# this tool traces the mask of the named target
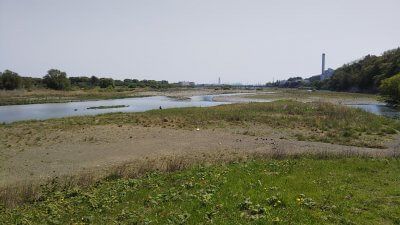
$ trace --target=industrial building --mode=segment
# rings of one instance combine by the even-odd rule
[[[334,72],[334,70],[330,68],[329,67],[326,71],[325,68],[325,56],[326,56],[324,52],[322,55],[322,69],[320,77],[321,82],[323,80],[329,79],[333,74]]]

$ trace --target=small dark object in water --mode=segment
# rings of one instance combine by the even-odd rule
[[[162,110],[162,107],[160,105],[159,109]]]
[[[78,109],[74,109],[74,111],[78,111]]]
[[[103,109],[118,108],[129,107],[129,105],[112,105],[108,106],[101,106],[89,107],[86,109]]]

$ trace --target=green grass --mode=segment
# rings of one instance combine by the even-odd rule
[[[355,146],[376,147],[383,147],[383,142],[400,131],[400,121],[377,116],[358,109],[321,102],[307,103],[292,101],[278,101],[269,103],[232,104],[206,108],[197,107],[156,110],[140,113],[120,113],[75,117],[42,121],[31,121],[19,122],[9,125],[0,126],[4,131],[3,136],[12,131],[6,127],[19,127],[39,130],[44,129],[68,129],[72,127],[79,127],[85,125],[116,124],[133,124],[148,127],[154,126],[181,129],[242,127],[249,130],[249,133],[256,135],[266,135],[261,131],[274,129],[284,131],[298,140],[323,142]],[[252,130],[256,125],[264,128],[260,130]]]
[[[105,109],[116,108],[120,108],[129,107],[126,105],[112,105],[110,106],[103,106],[89,107],[86,109]]]
[[[151,173],[139,179],[110,177],[86,188],[77,187],[60,190],[54,189],[52,184],[45,186],[42,197],[38,200],[13,209],[0,208],[0,224],[169,224],[400,224],[400,161],[393,159],[363,159],[357,158],[321,160],[317,159],[297,158],[299,159],[255,161],[212,166],[197,166],[193,168],[170,173]]]

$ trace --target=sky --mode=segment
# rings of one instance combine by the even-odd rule
[[[400,0],[337,0],[333,1],[313,0],[0,0],[0,70],[10,69],[22,75],[40,77],[44,76],[49,69],[56,68],[66,72],[70,76],[88,76],[111,77],[115,79],[131,78],[176,81],[193,81],[197,83],[216,83],[220,76],[223,83],[257,84],[297,76],[307,77],[321,73],[321,54],[326,52],[326,67],[336,68],[368,54],[378,55],[387,50],[400,47],[399,12]]]

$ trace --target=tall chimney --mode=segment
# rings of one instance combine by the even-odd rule
[[[325,72],[325,53],[323,53],[322,56],[322,71],[321,76],[323,76]]]

